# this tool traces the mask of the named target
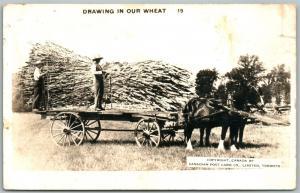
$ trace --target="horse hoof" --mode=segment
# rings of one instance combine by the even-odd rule
[[[240,149],[241,147],[242,149],[245,148],[245,145],[242,143],[238,145]]]
[[[237,149],[235,145],[231,145],[230,150],[233,151],[237,151]]]
[[[186,148],[187,151],[193,151],[193,148]]]
[[[207,147],[211,147],[213,146],[209,143],[204,145]]]
[[[205,145],[203,143],[199,143],[198,142],[197,147],[203,147]]]
[[[217,149],[221,151],[225,151],[224,145],[223,144],[219,144]]]

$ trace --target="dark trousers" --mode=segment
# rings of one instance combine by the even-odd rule
[[[101,108],[102,102],[103,102],[104,88],[104,82],[103,77],[101,74],[100,76],[98,75],[95,79],[95,107],[97,108]]]
[[[32,107],[34,109],[41,109],[39,108],[44,107],[45,109],[46,104],[45,106],[44,93],[44,82],[42,78],[38,79],[40,80],[34,82],[34,93]]]

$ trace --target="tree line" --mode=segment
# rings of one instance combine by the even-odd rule
[[[272,99],[275,99],[275,103],[279,105],[282,101],[286,104],[290,104],[290,72],[285,69],[285,64],[278,65],[268,72],[264,67],[263,62],[260,61],[258,56],[254,55],[244,55],[239,58],[237,67],[233,68],[230,72],[225,73],[224,75],[220,75],[216,69],[206,69],[198,71],[196,78],[196,88],[195,86],[196,93],[199,97],[214,98],[220,99],[225,105],[229,100],[233,101],[235,108],[242,110],[247,110],[247,106],[252,105],[260,105],[274,102]],[[220,83],[216,86],[217,79]]]

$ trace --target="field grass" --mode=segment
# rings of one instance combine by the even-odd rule
[[[64,148],[59,147],[55,145],[50,136],[49,130],[50,126],[50,120],[41,120],[39,115],[31,113],[14,113],[14,119],[12,128],[13,138],[13,163],[16,168],[22,170],[61,170],[84,171],[97,171],[102,170],[109,171],[124,170],[128,171],[159,170],[184,170],[191,169],[186,166],[186,156],[217,157],[266,158],[281,158],[289,156],[288,146],[289,137],[286,130],[291,128],[287,126],[264,126],[259,124],[246,126],[244,136],[245,147],[236,152],[227,151],[223,152],[216,149],[219,139],[221,128],[213,128],[211,136],[212,147],[195,147],[193,152],[185,151],[185,146],[179,142],[171,144],[164,143],[158,148],[140,148],[136,145],[133,132],[111,132],[103,131],[100,136],[97,142],[93,144],[87,142],[80,146],[75,146]],[[102,121],[102,128],[134,128],[134,123],[126,122],[106,122]],[[196,146],[199,141],[199,130],[195,130],[193,136],[193,145]]]

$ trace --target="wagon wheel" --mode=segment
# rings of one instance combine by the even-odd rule
[[[135,131],[135,139],[138,146],[140,147],[144,146],[157,147],[159,146],[161,137],[160,128],[157,122],[152,120],[147,120],[141,119],[137,124]]]
[[[100,120],[85,120],[83,121],[85,128],[85,135],[84,139],[91,142],[96,142],[97,138],[98,139],[101,132],[101,127]]]
[[[166,142],[174,142],[175,140],[176,132],[173,130],[165,130],[162,134],[162,140]]]
[[[162,130],[161,133],[162,138],[161,140],[165,141],[163,142],[172,143],[183,143],[184,141],[184,137],[181,136],[179,131],[175,129],[167,128],[166,130]]]
[[[85,131],[84,125],[80,118],[77,114],[68,112],[61,112],[54,117],[53,120],[50,130],[50,131],[52,138],[57,145],[62,146],[69,146],[74,145],[78,146],[79,145],[83,142]]]

